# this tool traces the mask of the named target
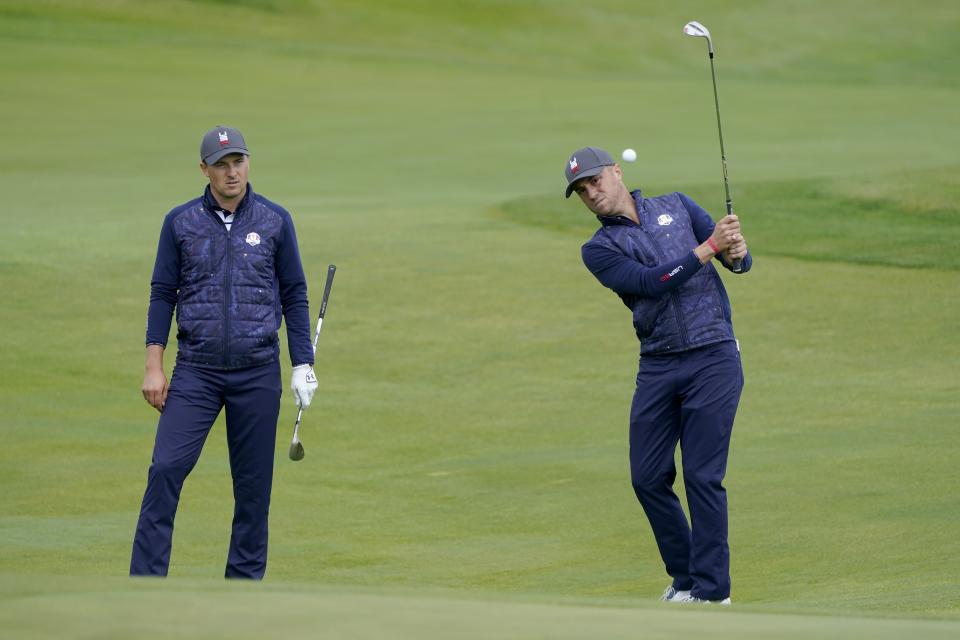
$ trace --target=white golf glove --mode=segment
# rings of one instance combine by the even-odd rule
[[[292,374],[291,387],[296,405],[302,408],[306,408],[310,406],[313,397],[318,385],[317,380],[312,365],[307,364],[304,364],[293,367]]]

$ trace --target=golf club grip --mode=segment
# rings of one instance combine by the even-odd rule
[[[333,279],[337,269],[336,265],[331,264],[328,268],[327,277],[319,313],[319,319],[322,320],[325,315],[326,308],[331,290]]]
[[[733,272],[738,273],[742,272],[742,259],[734,259],[731,263],[731,268]],[[726,210],[728,215],[733,215],[733,209],[732,200],[729,199],[729,193],[728,194],[728,198],[726,202]],[[725,172],[725,186],[729,192],[729,190],[726,174]]]
[[[316,352],[316,348],[318,341],[332,285],[333,278],[336,271],[336,266],[331,264],[328,268],[328,273],[325,286],[324,293],[322,298],[320,310],[318,316],[318,321],[312,345],[314,353]]]
[[[742,258],[737,258],[732,260],[731,264],[731,268],[734,273],[741,273],[742,269]],[[732,203],[728,203],[728,212],[732,214]]]

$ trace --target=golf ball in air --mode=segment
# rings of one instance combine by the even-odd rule
[[[634,162],[637,158],[637,152],[633,149],[629,148],[622,151],[622,157],[624,161],[630,162]]]

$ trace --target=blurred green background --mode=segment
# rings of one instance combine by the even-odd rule
[[[457,627],[462,637],[628,635],[639,626],[668,634],[709,621],[720,637],[790,637],[807,629],[819,636],[956,634],[960,625],[958,467],[960,260],[957,256],[960,10],[954,2],[652,2],[335,0],[265,1],[1,0],[0,5],[0,219],[3,223],[0,389],[0,624],[24,638],[171,629],[163,612],[178,611],[180,631],[209,637],[263,634],[256,624],[217,624],[256,611],[266,628],[295,638],[325,628],[324,608],[348,610],[338,635],[424,637]],[[241,128],[251,148],[251,183],[293,213],[315,309],[328,263],[340,267],[318,351],[319,400],[304,416],[305,461],[285,459],[296,410],[287,392],[278,433],[268,585],[221,585],[233,502],[221,420],[183,492],[168,583],[125,580],[157,417],[141,398],[144,323],[158,232],[165,212],[202,191],[197,154],[201,133],[220,123]],[[706,44],[680,32],[694,18],[714,33],[720,99],[734,202],[756,262],[748,276],[726,275],[747,378],[728,469],[735,613],[666,610],[653,602],[668,581],[629,481],[626,424],[639,351],[626,309],[582,267],[578,249],[597,225],[580,203],[563,200],[562,166],[570,151],[586,144],[640,152],[624,176],[649,195],[683,189],[716,215],[723,211],[723,187]],[[911,617],[903,628],[862,616]]]

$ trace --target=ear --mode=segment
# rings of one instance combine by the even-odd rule
[[[622,179],[622,170],[619,164],[614,164],[613,166],[613,170],[618,179]]]
[[[201,161],[200,166],[200,168],[201,172],[204,176],[209,178],[208,171],[208,166],[205,162]]]

